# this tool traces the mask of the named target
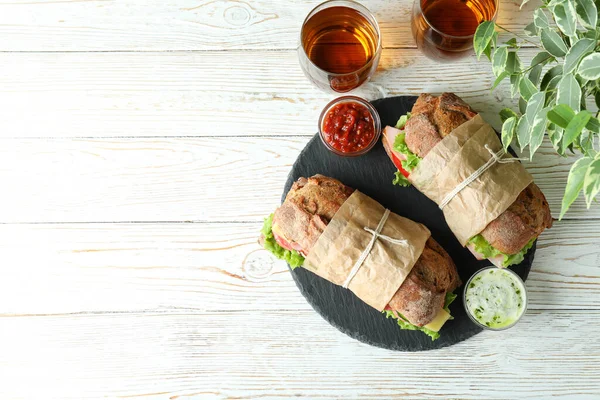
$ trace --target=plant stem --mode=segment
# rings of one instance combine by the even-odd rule
[[[533,65],[532,65],[524,70],[520,71],[519,70],[519,74],[524,74],[531,70],[532,69],[536,66],[539,65],[548,60],[549,59],[545,59],[541,61],[540,61],[537,63]]]
[[[503,27],[497,24],[495,25],[502,30],[515,36],[522,40],[535,46],[541,49],[543,49],[540,45],[529,40],[519,35],[514,33]]]

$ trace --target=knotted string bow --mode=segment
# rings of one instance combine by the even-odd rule
[[[384,226],[390,214],[390,209],[386,209],[375,230],[365,227],[362,229],[372,234],[372,238],[354,265],[342,286],[346,289],[359,270],[372,249],[377,239],[381,239],[396,245],[408,245],[407,241],[389,237],[380,233]]]
[[[526,160],[521,158],[503,158],[501,157],[507,153],[502,149],[495,153],[486,143],[485,148],[490,154],[491,158],[477,170],[475,171],[458,185],[444,197],[438,207],[442,209],[462,190],[469,185],[490,168],[497,163],[503,164],[517,161]]]

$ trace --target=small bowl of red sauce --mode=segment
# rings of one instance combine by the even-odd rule
[[[376,109],[367,101],[359,97],[353,96],[342,96],[327,104],[319,118],[319,134],[323,143],[330,151],[341,156],[358,156],[367,153],[377,142],[381,133],[381,121]]]

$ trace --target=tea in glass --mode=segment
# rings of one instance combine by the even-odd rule
[[[301,66],[306,76],[318,87],[326,91],[345,92],[355,89],[371,77],[377,67],[381,51],[381,40],[379,28],[377,22],[367,9],[358,3],[351,1],[334,0],[325,2],[313,9],[304,22],[300,36],[299,57]]]
[[[420,50],[427,56],[433,59],[439,59],[443,60],[461,57],[468,54],[472,48],[473,37],[478,25],[482,22],[495,20],[498,7],[497,0],[415,0],[411,23],[413,35]]]

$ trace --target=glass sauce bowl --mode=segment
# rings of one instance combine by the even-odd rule
[[[475,273],[466,284],[463,293],[463,303],[467,314],[475,324],[484,329],[493,330],[505,330],[515,325],[525,313],[527,306],[527,291],[524,283],[516,273],[508,269],[502,269],[493,266],[483,268]]]
[[[326,105],[321,114],[318,121],[318,125],[319,135],[326,148],[337,155],[353,157],[363,155],[372,149],[378,141],[381,134],[381,121],[378,113],[371,103],[366,100],[356,96],[348,96],[338,97]],[[346,115],[353,106],[358,116]],[[343,128],[351,126],[355,128],[353,132],[343,131]],[[344,149],[343,140],[350,141],[348,150]],[[372,135],[365,130],[367,124],[372,131]],[[336,132],[328,131],[328,127],[332,128],[331,124]],[[341,127],[335,124],[336,121],[342,124]],[[352,140],[359,142],[353,145]],[[335,115],[336,111],[341,112]],[[355,121],[353,125],[351,121]]]

